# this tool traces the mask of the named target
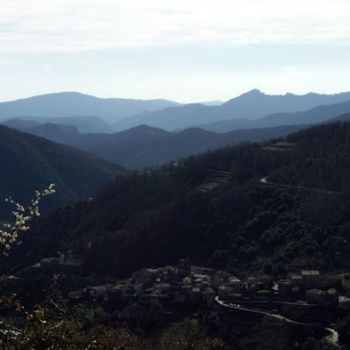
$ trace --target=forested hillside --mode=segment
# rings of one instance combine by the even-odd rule
[[[124,169],[69,147],[56,144],[45,139],[0,126],[0,161],[1,165],[0,180],[0,192],[2,197],[0,203],[0,218],[4,218],[11,208],[4,202],[5,197],[12,196],[16,200],[24,204],[32,197],[35,190],[45,188],[51,183],[55,183],[57,187],[57,195],[45,205],[44,213],[63,205],[71,201],[90,196],[103,184],[111,180],[115,175],[125,173]]]
[[[331,270],[349,267],[350,240],[349,199],[350,160],[348,156],[350,149],[350,123],[335,123],[295,133],[281,143],[239,145],[184,160],[176,166],[165,166],[155,171],[117,179],[114,183],[101,190],[92,202],[83,202],[60,210],[46,220],[37,223],[31,233],[31,243],[39,247],[42,255],[48,254],[52,245],[57,249],[72,246],[82,258],[86,268],[90,271],[125,275],[142,266],[161,265],[174,262],[180,257],[189,256],[195,261],[212,266],[242,271],[259,270],[280,273],[285,269],[305,267]]]
[[[93,154],[103,159],[126,167],[132,169],[140,169],[165,164],[172,161],[176,161],[180,158],[205,152],[209,150],[214,150],[224,146],[229,146],[245,142],[256,142],[284,136],[303,127],[302,125],[296,126],[284,126],[273,128],[238,130],[221,134],[193,128],[184,130],[180,132],[169,132],[164,130],[143,125],[120,132],[111,134],[82,134],[78,132],[76,128],[68,125],[60,125],[48,123],[33,127],[23,127],[25,121],[21,121],[20,126],[16,126],[12,122],[11,126],[35,135],[44,137],[53,141],[63,143]]]

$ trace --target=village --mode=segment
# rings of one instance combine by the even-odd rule
[[[115,305],[126,305],[137,301],[147,303],[159,303],[165,306],[174,305],[200,306],[208,308],[212,307],[217,297],[224,301],[229,301],[237,304],[254,303],[263,304],[284,303],[306,305],[336,305],[340,302],[348,301],[348,299],[340,296],[340,292],[343,288],[341,278],[335,275],[326,275],[314,270],[301,271],[300,274],[291,274],[285,279],[275,282],[268,276],[250,277],[242,280],[226,272],[205,267],[193,266],[186,260],[181,260],[177,266],[169,266],[158,268],[147,268],[134,272],[132,277],[112,283],[95,286],[89,286],[77,291],[70,292],[68,296],[70,301],[87,301],[97,303],[111,303]]]
[[[276,279],[267,275],[246,276],[240,278],[226,271],[194,265],[187,259],[182,259],[175,265],[156,268],[145,268],[135,271],[129,278],[120,279],[110,276],[101,277],[85,272],[80,260],[72,252],[43,259],[39,262],[26,268],[16,275],[8,277],[8,288],[14,291],[26,289],[26,296],[40,298],[43,283],[47,286],[48,276],[59,276],[60,290],[72,309],[79,308],[83,310],[101,310],[93,318],[97,317],[102,322],[146,327],[150,324],[160,326],[164,322],[177,320],[192,315],[197,315],[211,330],[230,333],[231,328],[254,326],[267,317],[281,331],[287,327],[293,327],[324,337],[327,343],[337,344],[339,337],[334,325],[338,316],[350,310],[349,287],[348,282],[350,278],[349,274],[326,274],[316,270],[304,270],[287,273],[285,279]]]

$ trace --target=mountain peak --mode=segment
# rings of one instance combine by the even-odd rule
[[[170,133],[160,128],[155,127],[144,124],[140,124],[140,125],[121,131],[115,134],[124,135],[126,135],[131,136],[129,135],[138,136],[162,136],[170,134]]]
[[[260,94],[258,95],[263,94],[264,94],[261,90],[257,89],[253,89],[249,91],[248,90],[247,94],[255,94],[253,95]]]
[[[253,89],[234,98],[226,102],[225,104],[230,104],[233,102],[235,102],[245,100],[255,99],[261,97],[266,96],[261,90],[257,89]]]
[[[257,89],[252,89],[254,90],[251,90],[245,93],[238,97],[249,96],[255,97],[257,96],[261,96],[265,95],[261,90]]]

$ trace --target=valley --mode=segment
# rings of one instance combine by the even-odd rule
[[[173,327],[187,327],[187,319],[207,342],[221,342],[232,348],[255,349],[262,338],[263,349],[279,349],[294,344],[340,348],[347,346],[350,321],[348,317],[350,289],[349,278],[349,165],[350,126],[347,115],[335,116],[310,128],[307,124],[216,133],[194,128],[173,132],[145,125],[115,133],[84,133],[75,126],[27,119],[13,119],[0,128],[1,142],[0,155],[6,167],[2,178],[3,194],[11,193],[25,203],[35,190],[50,180],[57,185],[57,193],[44,209],[43,216],[32,221],[30,229],[21,239],[22,244],[3,259],[1,266],[5,291],[16,295],[25,309],[45,303],[48,312],[60,315],[51,319],[61,331],[68,321],[92,329],[101,325],[111,330],[126,327],[143,345],[156,340]],[[9,174],[19,174],[22,167],[28,184],[25,191],[14,185],[20,181]],[[14,326],[23,318],[12,309],[6,320]],[[18,339],[26,334],[10,327]],[[74,317],[69,316],[69,310],[74,310]]]
[[[1,0],[0,17],[0,350],[350,350],[350,43],[349,0],[215,0],[142,1],[106,0]]]

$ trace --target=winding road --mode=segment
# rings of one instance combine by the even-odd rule
[[[278,314],[259,310],[242,307],[240,305],[229,303],[223,301],[217,296],[215,299],[215,301],[219,306],[233,310],[237,310],[259,315],[264,316],[268,316],[275,319],[285,322],[289,324],[302,326],[303,327],[312,328],[315,326],[312,324],[304,323],[295,321]],[[324,339],[330,344],[335,345],[333,346],[339,347],[339,335],[337,331],[333,329],[329,328],[323,328],[328,334]]]
[[[317,193],[322,194],[332,195],[339,196],[343,196],[344,194],[345,193],[333,191],[317,188],[303,186],[297,185],[282,184],[274,182],[268,181],[268,177],[264,177],[260,179],[260,183],[265,184],[263,185],[268,185],[276,187],[284,188],[288,188],[300,190]]]

